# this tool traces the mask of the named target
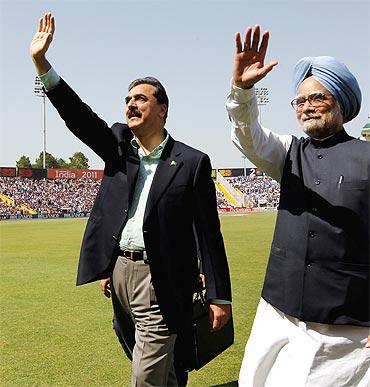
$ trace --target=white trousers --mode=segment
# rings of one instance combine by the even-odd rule
[[[305,322],[284,314],[261,298],[257,310],[250,336],[246,346],[239,376],[239,386],[244,387],[345,387],[370,387],[370,349],[365,347],[370,328],[346,325],[333,325]]]

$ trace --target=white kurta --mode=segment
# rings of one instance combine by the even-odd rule
[[[285,314],[261,298],[257,311],[250,336],[246,346],[239,376],[239,387],[301,387],[305,386],[314,387],[370,387],[370,349],[365,348],[369,332],[368,328],[344,325],[333,325],[305,322]]]

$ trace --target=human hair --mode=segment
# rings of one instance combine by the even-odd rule
[[[129,91],[133,88],[141,84],[148,84],[154,86],[155,88],[154,96],[157,100],[159,104],[165,104],[167,108],[166,115],[165,113],[164,119],[165,123],[167,118],[169,106],[169,100],[166,91],[164,87],[159,80],[153,77],[149,76],[145,77],[136,79],[130,83],[128,87],[128,91]]]

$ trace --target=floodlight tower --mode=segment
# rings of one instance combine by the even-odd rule
[[[259,121],[262,126],[262,106],[264,106],[268,104],[269,102],[269,92],[267,88],[263,87],[256,87],[255,90],[256,97],[259,110]]]
[[[43,99],[43,167],[45,170],[46,166],[46,115],[45,104],[46,96],[45,92],[43,88],[43,84],[38,76],[36,76],[35,79],[34,91],[36,96],[44,98]]]
[[[245,179],[246,176],[246,157],[244,154],[241,156],[243,160],[243,173]]]

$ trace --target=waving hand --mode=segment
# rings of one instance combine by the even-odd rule
[[[235,35],[236,50],[233,67],[233,84],[244,89],[252,87],[257,82],[266,76],[278,63],[277,61],[273,60],[268,64],[264,64],[269,38],[269,32],[267,31],[263,32],[261,43],[260,40],[260,28],[258,24],[254,28],[248,27],[246,31],[243,44],[242,42],[240,32]]]
[[[37,31],[32,40],[30,46],[30,53],[39,75],[46,73],[50,67],[50,63],[46,60],[45,55],[52,41],[55,29],[54,16],[50,13],[46,13],[42,19],[40,17]]]

